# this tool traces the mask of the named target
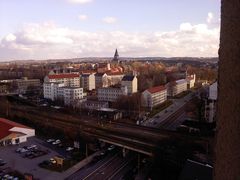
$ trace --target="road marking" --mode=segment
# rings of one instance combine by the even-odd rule
[[[106,162],[93,171],[84,178],[83,180],[85,180],[92,175],[102,167],[114,159],[118,154],[116,154],[112,157]]]

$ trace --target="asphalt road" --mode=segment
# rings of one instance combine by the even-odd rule
[[[175,130],[177,124],[181,124],[183,116],[185,114],[183,110],[186,103],[192,99],[192,94],[193,96],[194,92],[192,92],[180,99],[172,99],[173,103],[172,105],[160,112],[153,117],[145,121],[142,125],[145,126],[152,127],[156,127],[163,128],[171,130]],[[162,125],[165,123],[169,124],[166,126]],[[179,118],[180,117],[182,118]]]

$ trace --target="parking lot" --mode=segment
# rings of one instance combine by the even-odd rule
[[[48,146],[46,142],[35,137],[34,137],[27,139],[29,140],[25,143],[21,143],[20,145],[10,146],[0,147],[0,159],[3,159],[6,163],[5,165],[0,167],[0,169],[6,168],[9,167],[14,170],[16,170],[22,173],[29,173],[31,174],[35,177],[33,178],[46,179],[44,178],[54,175],[56,178],[59,174],[59,179],[61,179],[61,173],[50,171],[39,167],[38,164],[44,161],[44,160],[48,160],[59,154],[58,152]],[[22,153],[18,152],[17,154],[16,150],[25,146],[25,148],[32,146],[30,145],[35,145],[37,146],[36,150],[30,152],[35,152],[33,153],[29,153],[30,151]],[[29,154],[29,156],[25,155]]]

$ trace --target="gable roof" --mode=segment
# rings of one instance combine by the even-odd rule
[[[72,73],[70,74],[56,74],[48,75],[48,78],[51,79],[56,79],[71,78],[75,78],[79,77],[79,74]]]
[[[147,91],[151,93],[152,94],[165,90],[166,90],[166,87],[164,86],[155,86],[157,87],[153,87],[146,90]]]
[[[135,76],[129,75],[125,75],[122,79],[122,81],[133,81],[133,80]]]
[[[13,128],[15,127],[18,127],[23,128],[32,129],[28,127],[23,125],[9,120],[4,118],[0,118],[0,139],[1,139],[11,134],[13,132],[9,130]]]

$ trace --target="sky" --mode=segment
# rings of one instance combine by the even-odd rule
[[[148,56],[157,57],[178,57],[182,56],[201,57],[213,57],[217,56],[219,46],[220,18],[220,0],[113,0],[0,0],[0,61],[8,60],[27,59],[47,59],[93,57],[112,57],[117,47],[121,57],[144,57]]]

